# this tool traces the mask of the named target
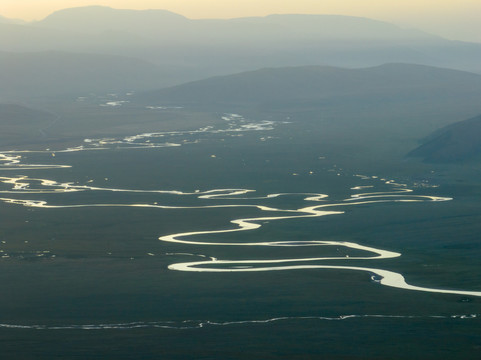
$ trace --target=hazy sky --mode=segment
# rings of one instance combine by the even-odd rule
[[[92,5],[103,5],[117,8],[140,9],[166,9],[183,15],[190,18],[227,18],[249,16],[259,16],[276,13],[305,13],[350,15],[367,17],[392,22],[405,27],[413,27],[450,38],[481,42],[481,0],[0,0],[0,14],[7,17],[28,20],[43,18],[55,10],[72,7]]]

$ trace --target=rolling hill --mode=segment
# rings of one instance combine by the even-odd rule
[[[380,66],[358,69],[349,69],[325,66],[318,66],[271,68],[225,76],[220,76],[141,94],[138,99],[148,102],[156,101],[184,103],[213,104],[278,104],[276,105],[315,102],[321,103],[330,100],[345,98],[379,102],[383,100],[400,102],[417,101],[436,101],[441,102],[447,99],[477,98],[481,87],[481,76],[473,73],[411,64],[388,64]]]

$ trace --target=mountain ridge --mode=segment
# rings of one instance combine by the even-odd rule
[[[167,68],[174,65],[180,69],[178,84],[186,80],[184,74],[190,73],[190,81],[210,76],[228,74],[268,67],[303,66],[313,64],[324,64],[345,67],[368,67],[390,62],[414,63],[480,72],[481,44],[456,42],[412,29],[405,29],[387,22],[359,17],[336,15],[275,14],[266,16],[228,19],[189,19],[177,14],[163,10],[119,10],[106,7],[82,7],[61,10],[39,21],[16,27],[1,23],[0,50],[20,52],[53,51],[103,53],[113,55],[135,57]]]
[[[314,34],[327,30],[331,32],[336,31],[338,35],[346,31],[348,32],[342,36],[357,37],[366,32],[366,27],[370,38],[381,38],[386,37],[386,33],[393,32],[399,36],[421,35],[432,38],[441,38],[421,31],[414,31],[410,29],[405,29],[388,22],[362,17],[342,15],[320,14],[273,14],[262,16],[241,17],[229,19],[191,19],[167,10],[141,10],[119,9],[103,6],[86,6],[57,10],[40,21],[32,22],[31,25],[74,30],[78,32],[86,31],[90,33],[101,30],[123,30],[127,28],[132,32],[145,35],[145,30],[162,29],[163,23],[186,26],[188,23],[193,31],[205,30],[212,26],[221,27],[225,30],[229,30],[229,25],[233,28],[229,34],[231,36],[237,25],[245,23],[251,26],[265,26],[264,30],[273,28],[277,31],[287,30],[283,35],[303,33],[303,35]],[[251,32],[248,29],[243,28],[236,36]],[[135,26],[126,26],[129,21],[135,24]]]
[[[82,7],[69,8],[56,11],[39,21],[32,22],[31,25],[42,27],[62,29],[68,29],[80,33],[94,34],[99,32],[113,30],[123,30],[127,29],[131,31],[144,28],[159,25],[159,22],[168,22],[176,24],[178,22],[187,19],[181,15],[165,10],[144,10],[114,9],[110,7],[102,6],[86,6]],[[125,25],[130,22],[130,26]]]

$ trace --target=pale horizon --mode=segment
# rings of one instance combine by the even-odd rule
[[[122,0],[0,0],[0,15],[8,18],[29,21],[41,20],[56,11],[68,8],[98,5],[121,9],[143,10],[150,9],[163,9],[179,14],[191,19],[222,18],[232,18],[254,16],[265,16],[271,14],[331,14],[364,17],[389,22],[405,28],[414,28],[451,39],[457,40],[481,42],[481,26],[478,20],[481,9],[480,1],[466,0],[455,1],[449,0],[426,0],[422,1],[406,0],[400,5],[398,1],[390,0],[369,0],[361,2],[354,0],[347,0],[343,1],[327,0],[322,1],[314,0],[285,1],[279,0],[244,0],[241,4],[236,0],[144,0],[140,1]]]

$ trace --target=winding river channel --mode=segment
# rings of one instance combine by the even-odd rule
[[[224,132],[236,133],[248,131],[269,131],[275,124],[271,122],[251,123],[238,121],[243,119],[239,115],[231,114],[226,116],[226,120],[233,123],[226,129],[206,128],[188,132],[142,134],[118,139],[86,139],[83,146],[62,150],[52,150],[48,149],[40,151],[16,150],[0,152],[0,183],[2,184],[0,201],[7,204],[46,209],[105,207],[127,207],[171,210],[178,209],[250,208],[267,214],[262,216],[231,219],[227,228],[167,234],[158,237],[161,242],[205,247],[208,254],[210,247],[281,247],[285,248],[306,247],[341,247],[355,250],[366,255],[290,258],[255,260],[240,260],[220,259],[207,255],[202,255],[202,260],[169,264],[168,268],[173,271],[196,272],[245,272],[290,271],[305,269],[319,270],[330,269],[341,271],[359,271],[371,274],[371,280],[381,285],[414,291],[472,296],[481,297],[481,291],[475,291],[417,286],[406,281],[402,274],[374,266],[364,267],[351,265],[358,260],[370,261],[374,264],[377,260],[399,258],[401,253],[350,242],[318,240],[307,240],[244,242],[227,242],[221,238],[223,234],[239,232],[254,231],[260,228],[267,222],[295,221],[302,218],[318,218],[328,216],[342,216],[345,208],[354,208],[360,205],[384,203],[400,203],[441,202],[453,200],[451,198],[415,194],[407,185],[390,180],[358,175],[360,185],[352,188],[353,195],[340,201],[330,202],[328,194],[320,193],[278,193],[256,196],[253,189],[213,189],[204,191],[184,192],[180,190],[150,190],[101,187],[69,182],[59,182],[53,179],[38,178],[25,175],[25,171],[69,168],[69,164],[27,164],[22,160],[25,153],[44,153],[53,155],[62,152],[93,151],[107,151],[113,147],[142,148],[146,149],[182,145],[174,142],[159,142],[158,139],[179,134],[190,135],[209,132],[217,133]],[[55,194],[79,192],[86,191],[101,192],[148,193],[165,194],[191,198],[194,205],[188,206],[177,206],[172,204],[146,203],[117,203],[71,204],[67,205],[53,204],[41,199],[25,199],[25,194]],[[279,208],[261,204],[263,200],[267,202],[278,197],[299,197],[304,205],[298,208]],[[212,205],[195,205],[199,199],[213,201]],[[322,263],[327,261],[338,261],[336,265]],[[17,172],[12,177],[12,170]],[[380,186],[383,191],[376,191]]]

